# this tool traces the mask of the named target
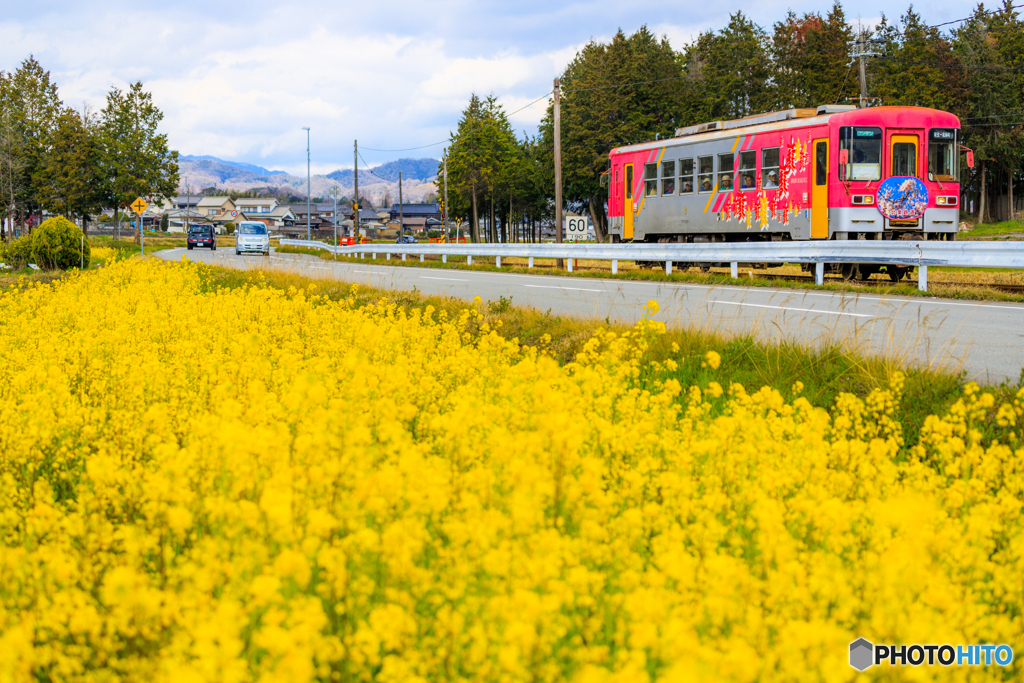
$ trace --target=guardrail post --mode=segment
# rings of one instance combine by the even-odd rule
[[[442,263],[447,263],[447,254],[442,254]]]
[[[823,285],[824,267],[824,262],[816,262],[815,265],[815,285]]]
[[[467,255],[467,265],[472,265],[472,255]]]
[[[424,254],[420,254],[420,261],[421,263],[424,262]]]
[[[390,260],[390,253],[386,253],[386,260]]]
[[[730,262],[730,273],[732,279],[738,279],[738,262]]]
[[[611,268],[612,274],[617,274],[618,270],[618,261],[614,259],[611,262]]]
[[[372,260],[376,260],[377,258],[377,253],[373,253],[372,256]]]
[[[501,258],[500,256],[496,256],[496,267],[499,268],[501,267]]]
[[[567,266],[567,272],[572,273],[573,271],[573,263],[574,259],[570,258],[566,260]]]
[[[927,291],[927,265],[920,265],[918,268],[918,285],[919,291]]]
[[[406,254],[404,253],[401,254],[401,259],[403,262],[406,261]]]
[[[672,271],[673,262],[671,261],[666,261],[665,264],[665,271],[666,275],[671,275]]]
[[[532,256],[528,257],[528,268],[532,269],[534,265],[534,258],[535,257]]]

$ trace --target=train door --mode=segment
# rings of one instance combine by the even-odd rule
[[[811,239],[828,239],[828,172],[829,144],[828,139],[819,139],[812,142],[812,154],[813,166],[812,170],[811,233]]]
[[[916,133],[907,133],[902,132],[890,134],[889,146],[890,152],[890,177],[897,176],[903,176],[918,177],[919,137]]]
[[[633,194],[633,189],[634,185],[633,180],[634,169],[633,164],[626,164],[624,172],[623,205],[623,239],[633,239],[633,227],[634,207]]]

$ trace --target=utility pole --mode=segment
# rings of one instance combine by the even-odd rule
[[[310,214],[311,210],[311,192],[310,155],[310,127],[302,127],[307,133],[307,241],[311,240]]]
[[[445,150],[444,155],[444,215],[443,213],[444,221],[444,230],[445,242],[447,242],[449,238],[449,210],[448,195],[447,172],[447,150]]]
[[[186,236],[190,229],[190,208],[189,210],[190,202],[190,190],[187,177],[186,178],[186,198],[187,196],[185,211],[185,230]]]
[[[359,204],[358,181],[358,141],[354,140],[354,189],[353,212],[353,235],[356,239],[357,244],[359,241]]]
[[[398,180],[399,178],[399,202],[400,224],[400,240],[404,241],[404,212],[403,205],[402,182],[402,172],[399,170]]]
[[[339,246],[338,237],[338,223],[337,200],[338,188],[335,184],[334,191],[334,210],[333,215],[334,231],[335,243],[334,260],[337,260],[337,250]]]
[[[555,239],[557,244],[562,244],[562,191],[560,126],[560,79],[555,77],[553,87],[554,104],[553,108],[554,128],[554,164],[555,186]],[[560,270],[564,265],[562,259],[557,259],[557,266]]]
[[[874,50],[869,40],[865,39],[857,39],[849,55],[850,59],[859,59],[859,77],[860,87],[859,108],[863,108],[867,107],[868,96],[866,78],[866,58],[879,55]]]

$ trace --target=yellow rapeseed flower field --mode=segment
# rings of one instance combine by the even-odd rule
[[[847,645],[859,635],[883,643],[1024,643],[1024,449],[1020,446],[1024,392],[1003,406],[973,386],[946,416],[929,417],[919,445],[903,448],[897,404],[903,377],[862,399],[844,393],[830,412],[770,388],[723,387],[714,379],[720,355],[681,361],[705,363],[706,385],[683,387],[673,379],[642,389],[643,352],[660,327],[647,316],[626,336],[600,332],[567,367],[494,334],[471,307],[453,320],[432,310],[404,312],[386,301],[359,309],[312,294],[260,286],[207,292],[199,265],[130,260],[44,286],[16,288],[0,294],[0,681],[652,681],[852,681]],[[1021,675],[1018,667],[883,669],[882,676],[983,680]]]

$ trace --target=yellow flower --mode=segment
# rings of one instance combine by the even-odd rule
[[[720,354],[715,351],[711,350],[705,354],[705,361],[708,366],[713,370],[717,370],[720,366],[721,362],[721,358]]]

